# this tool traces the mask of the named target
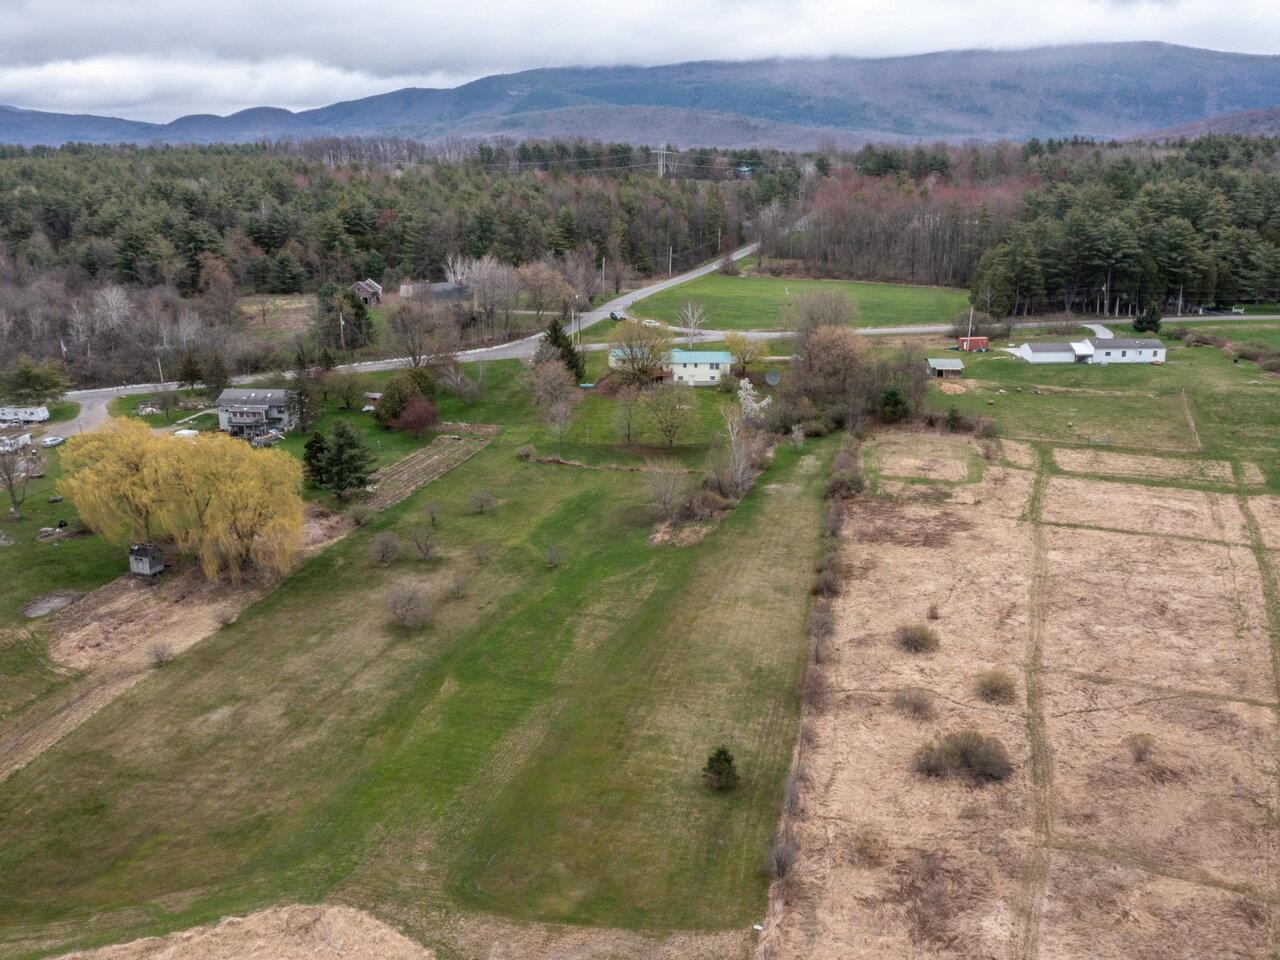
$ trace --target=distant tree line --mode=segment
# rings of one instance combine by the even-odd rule
[[[1095,143],[1082,139],[956,147],[870,147],[836,159],[831,176],[818,184],[809,213],[798,229],[765,234],[764,268],[770,272],[969,286],[975,306],[995,316],[1059,310],[1138,315],[1150,304],[1174,314],[1199,306],[1280,299],[1280,139],[1210,136],[1170,143]]]

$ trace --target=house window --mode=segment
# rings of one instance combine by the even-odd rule
[[[1122,350],[1121,352],[1121,356],[1123,357],[1127,356],[1127,350]]]
[[[712,370],[719,370],[720,368],[720,364],[718,363],[713,363],[710,365]]]
[[[676,377],[677,381],[683,381],[683,376],[681,375],[679,375]]]
[[[1112,351],[1105,351],[1105,356],[1109,357],[1112,355],[1111,352]]]

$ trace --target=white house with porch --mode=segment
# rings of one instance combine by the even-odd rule
[[[286,390],[251,388],[244,389],[227,388],[219,396],[217,402],[219,429],[234,436],[251,439],[273,430],[286,433],[293,425]]]

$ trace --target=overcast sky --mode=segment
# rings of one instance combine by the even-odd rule
[[[1022,47],[1042,44],[1147,39],[1250,53],[1280,53],[1280,2],[1273,0],[873,0],[481,0],[469,3],[410,0],[0,0],[0,103],[56,111],[102,113],[148,120],[168,120],[187,113],[226,113],[257,104],[302,109],[408,86],[451,86],[491,73],[554,65],[654,64],[696,59],[743,59],[772,56],[895,55],[965,47]]]

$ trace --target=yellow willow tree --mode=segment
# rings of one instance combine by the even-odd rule
[[[286,574],[303,543],[303,517],[300,493],[303,472],[299,462],[279,450],[254,450],[245,443],[216,433],[189,439],[155,436],[149,429],[123,424],[83,439],[108,438],[71,446],[72,466],[61,485],[86,522],[114,542],[125,543],[138,538],[171,539],[179,550],[196,556],[207,578],[238,581],[250,570]]]
[[[162,462],[155,453],[167,439],[157,436],[141,421],[117,419],[107,429],[70,438],[60,459],[64,473],[57,490],[74,504],[83,522],[111,542],[119,544],[160,539],[166,534],[157,517],[163,479],[156,474]]]
[[[167,473],[169,492],[162,500],[161,516],[179,548],[196,555],[207,577],[239,580],[248,569],[286,574],[303,542],[303,512],[299,491],[303,482],[302,465],[294,458],[276,449],[254,450],[245,443],[221,434],[208,434],[177,445],[179,453],[171,458]]]

